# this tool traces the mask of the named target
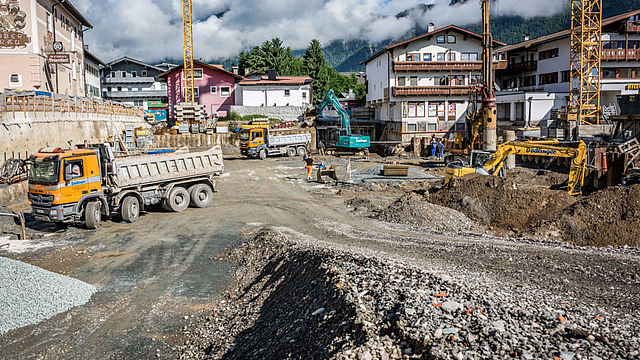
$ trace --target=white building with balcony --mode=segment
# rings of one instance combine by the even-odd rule
[[[127,104],[148,110],[149,106],[149,102],[158,102],[167,103],[168,99],[167,82],[160,79],[156,79],[156,76],[164,72],[162,68],[134,59],[127,57],[123,57],[107,64],[101,69],[102,89],[103,98]]]
[[[365,61],[367,77],[367,104],[376,109],[376,120],[385,121],[385,140],[408,142],[415,137],[446,136],[453,131],[464,131],[466,126],[465,116],[469,106],[471,88],[481,79],[482,36],[453,25],[436,30],[431,25],[427,33],[386,47]],[[494,60],[494,67],[499,68],[506,67],[506,62]],[[502,42],[494,41],[494,46],[505,46]]]
[[[521,126],[526,124],[536,126],[550,118],[552,110],[559,109],[568,105],[571,88],[570,63],[570,29],[533,39],[526,39],[520,43],[504,47],[498,50],[506,55],[508,62],[507,68],[498,71],[496,80],[501,91],[497,92],[498,118],[499,124],[505,126],[514,125]],[[640,9],[603,19],[602,43],[603,47],[602,53],[601,104],[608,114],[616,115],[620,113],[619,98],[623,96],[632,96],[632,100],[638,102],[638,89],[640,89]]]

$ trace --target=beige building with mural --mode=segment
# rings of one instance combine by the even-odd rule
[[[84,46],[83,33],[92,26],[69,1],[61,0],[0,0],[0,92],[7,90],[36,90],[76,96],[85,96],[85,88],[83,72],[85,67],[84,60]],[[54,52],[54,46],[57,42],[58,49]]]

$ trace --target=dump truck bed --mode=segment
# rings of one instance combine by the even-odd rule
[[[111,179],[117,187],[121,188],[126,187],[153,184],[192,178],[202,176],[210,176],[223,174],[224,168],[221,146],[216,146],[206,151],[200,152],[148,155],[137,157],[120,158],[113,161],[113,175]]]
[[[311,134],[307,133],[303,134],[278,135],[269,135],[269,146],[283,146],[297,144],[306,144],[311,143]]]

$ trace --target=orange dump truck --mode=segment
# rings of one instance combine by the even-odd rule
[[[189,205],[202,208],[211,204],[215,186],[214,176],[223,174],[224,168],[221,148],[217,146],[207,151],[190,153],[186,152],[167,153],[116,158],[110,146],[106,145],[98,145],[92,148],[80,149],[44,148],[31,157],[29,173],[29,197],[32,207],[32,212],[37,220],[58,223],[84,222],[88,228],[95,229],[99,227],[102,219],[112,215],[119,215],[125,222],[134,223],[138,218],[141,211],[152,205],[161,203],[166,210],[177,212],[185,210]]]

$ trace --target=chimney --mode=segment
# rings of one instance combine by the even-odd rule
[[[239,74],[239,67],[237,66],[233,66],[232,68],[232,72],[235,74]]]
[[[529,41],[530,39],[530,34],[524,34],[523,39],[523,41]]]
[[[428,28],[428,32],[430,33],[434,31],[435,31],[435,24],[433,23],[429,23]]]
[[[277,73],[276,69],[269,69],[268,72],[268,80],[274,81],[277,80]]]

